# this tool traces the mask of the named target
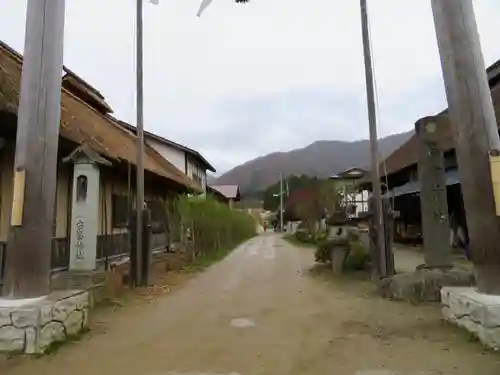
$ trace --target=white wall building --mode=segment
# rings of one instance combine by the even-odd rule
[[[206,191],[207,183],[207,171],[216,172],[215,168],[198,152],[187,147],[174,142],[152,133],[145,131],[144,133],[145,141],[164,158],[202,187],[203,191]],[[133,132],[135,132],[135,127],[123,122],[119,123],[124,127]]]

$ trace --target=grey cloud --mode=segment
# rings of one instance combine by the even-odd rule
[[[277,0],[255,1],[249,6],[237,6],[231,1],[215,1],[202,18],[194,17],[200,0],[160,0],[158,7],[145,3],[145,128],[200,151],[221,171],[265,153],[305,146],[319,139],[353,140],[368,137],[359,13],[359,2],[348,0]],[[446,106],[429,1],[410,1],[378,0],[369,2],[376,75],[379,94],[380,135],[409,130],[419,117],[439,111]],[[114,109],[117,117],[135,123],[134,68],[134,3],[122,0],[67,0],[65,64],[101,91]],[[488,65],[500,57],[500,45],[497,40],[500,33],[500,2],[496,0],[475,0],[474,2],[485,58]],[[23,46],[26,0],[2,0],[0,19],[0,38],[22,52]]]

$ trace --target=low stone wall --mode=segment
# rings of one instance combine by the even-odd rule
[[[473,288],[446,287],[441,289],[441,300],[443,305],[442,312],[445,319],[450,322],[458,326],[463,328],[477,336],[484,345],[496,351],[500,350],[500,296],[495,296],[480,294]]]
[[[55,292],[48,296],[34,301],[15,301],[15,305],[12,300],[0,300],[0,351],[7,352],[20,352],[28,354],[40,353],[47,349],[53,342],[66,340],[70,336],[77,334],[88,326],[88,316],[91,305],[90,293],[86,291],[67,291],[65,292]]]
[[[109,297],[116,297],[123,293],[129,284],[129,279],[130,263],[127,258],[118,262],[112,263],[108,271],[101,270],[90,272],[77,272],[65,271],[54,274],[51,279],[51,290],[88,290],[91,294],[92,301],[98,303]],[[187,255],[183,252],[169,253],[161,252],[153,255],[152,270],[152,279],[167,272],[182,269],[188,262]]]
[[[51,286],[52,292],[49,296],[34,300],[0,300],[0,352],[20,352],[28,354],[41,353],[54,342],[65,341],[68,337],[75,335],[88,326],[88,318],[90,309],[97,303],[107,298],[112,298],[121,294],[128,286],[129,264],[128,260],[112,264],[109,271],[79,272],[66,271],[53,274],[51,280]],[[170,271],[182,269],[187,263],[187,255],[183,252],[176,253],[159,253],[154,255],[152,267],[152,280]]]
[[[101,271],[85,272],[62,271],[52,275],[50,288],[52,292],[58,292],[76,290],[84,290],[89,292],[92,306],[93,305],[102,301],[109,295],[108,286],[108,272]]]

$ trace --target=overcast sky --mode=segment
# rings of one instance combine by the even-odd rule
[[[270,152],[303,147],[317,140],[354,140],[368,137],[366,113],[363,59],[361,41],[359,0],[254,0],[247,5],[234,4],[232,0],[215,0],[200,19],[195,17],[200,0],[160,0],[160,5],[155,6],[145,1],[144,11],[145,33],[145,126],[147,130],[200,151],[221,172],[250,159]],[[437,112],[446,106],[429,0],[369,0],[369,5],[379,102],[379,134],[386,135],[411,129],[417,118]],[[119,118],[135,124],[134,0],[67,0],[64,61],[67,66],[102,92]],[[486,64],[490,64],[500,57],[500,0],[474,0]],[[23,52],[26,0],[0,0],[0,38],[19,51]]]

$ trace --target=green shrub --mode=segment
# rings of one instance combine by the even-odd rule
[[[358,233],[354,233],[349,235],[349,253],[346,259],[345,265],[345,269],[353,271],[365,270],[368,268],[371,261],[371,256],[369,251],[361,242]]]
[[[344,266],[345,270],[352,271],[364,270],[368,268],[371,258],[369,251],[365,248],[360,239],[359,233],[350,231],[348,236],[349,242],[349,251]],[[315,255],[316,262],[323,263],[327,263],[331,262],[331,252],[330,252],[332,244],[325,234],[321,238],[320,236],[317,245]]]
[[[295,234],[295,237],[297,241],[304,243],[311,243],[311,236],[306,229],[298,229]]]
[[[326,240],[328,239],[322,239],[317,245],[315,254],[315,258],[316,262],[323,263],[327,263],[331,261],[330,245],[330,241]]]
[[[323,231],[320,231],[312,233],[307,228],[299,226],[297,230],[294,235],[297,241],[302,243],[314,245],[318,245],[319,244],[327,238],[327,232]]]
[[[231,210],[228,205],[221,203],[210,197],[202,199],[194,197],[182,197],[175,200],[170,210],[170,216],[172,220],[172,227],[180,234],[178,238],[194,251],[195,255],[199,255],[210,258],[220,258],[220,251],[229,251],[244,241],[256,235],[257,223],[254,217],[250,215],[245,211],[235,210]],[[190,238],[186,238],[189,230],[190,234]]]

